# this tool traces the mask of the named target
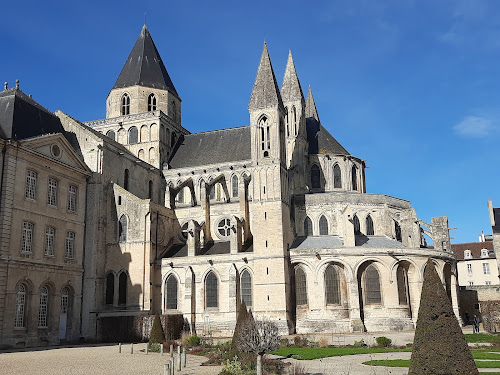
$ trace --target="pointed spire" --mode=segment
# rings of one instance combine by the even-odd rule
[[[267,45],[265,42],[259,65],[254,85],[249,104],[249,110],[254,109],[262,109],[277,105],[283,108],[283,105],[280,93],[267,49]]]
[[[306,119],[309,118],[313,118],[320,122],[314,99],[312,93],[311,86],[309,85],[308,93],[306,101],[306,110],[305,108],[306,115]]]
[[[300,83],[297,75],[291,51],[290,49],[289,52],[287,63],[283,80],[281,88],[281,94],[283,101],[298,100],[304,100],[304,98]]]
[[[168,90],[177,97],[179,97],[149,32],[145,23],[137,40],[113,88],[113,89],[139,85],[154,88]]]

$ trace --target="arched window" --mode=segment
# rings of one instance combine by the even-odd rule
[[[232,195],[234,198],[238,197],[238,177],[235,175],[233,175],[232,180]]]
[[[106,294],[105,296],[107,305],[113,305],[114,301],[114,285],[115,279],[114,274],[111,272],[107,274],[106,281]]]
[[[138,131],[137,127],[133,126],[129,128],[128,133],[128,143],[130,144],[134,144],[138,143]]]
[[[14,322],[14,328],[25,328],[25,322],[26,300],[26,288],[24,284],[19,284],[16,291],[16,308]]]
[[[250,274],[248,270],[244,270],[242,273],[241,278],[241,294],[242,300],[248,308],[252,306],[252,279]]]
[[[401,228],[398,222],[394,221],[395,227],[395,236],[397,241],[402,242],[402,239]]]
[[[355,214],[352,221],[353,223],[354,231],[355,235],[360,235],[361,233],[360,228],[360,224],[359,219],[356,214]]]
[[[354,191],[358,191],[357,174],[357,170],[356,166],[353,166],[351,171],[352,183],[352,190]]]
[[[218,308],[218,281],[217,277],[213,271],[210,271],[207,276],[205,280],[205,294],[206,308]]]
[[[153,181],[151,180],[149,180],[148,189],[148,198],[151,199],[153,198]]]
[[[209,197],[210,200],[214,200],[215,198],[215,184],[211,186]]]
[[[397,281],[398,291],[399,305],[408,305],[408,275],[407,270],[404,266],[400,265],[399,265],[397,269]]]
[[[374,264],[370,264],[366,269],[364,273],[364,281],[365,299],[367,305],[372,304],[381,304],[381,296],[380,279],[378,271]]]
[[[334,180],[334,188],[342,188],[342,184],[341,169],[339,165],[337,164],[335,164],[333,168]]]
[[[369,214],[366,218],[366,235],[374,235],[374,226],[373,221],[370,215]]]
[[[127,240],[127,227],[128,223],[127,216],[124,214],[122,214],[119,220],[119,224],[118,222],[119,228],[119,242],[126,242]]]
[[[129,186],[129,171],[130,170],[126,169],[124,171],[124,182],[123,186],[125,190],[128,190]]]
[[[38,313],[38,327],[41,328],[47,328],[48,326],[48,317],[49,295],[49,291],[47,287],[43,286],[40,290],[39,315]]]
[[[126,305],[127,299],[127,288],[128,278],[126,272],[122,272],[119,277],[119,281],[118,300],[118,304],[121,305]]]
[[[129,115],[130,113],[130,99],[129,95],[125,93],[122,97],[121,100],[121,115]]]
[[[116,136],[114,131],[113,130],[109,130],[106,134],[106,136],[113,140],[116,140]]]
[[[172,132],[171,135],[171,145],[172,149],[174,147],[177,140],[177,136],[175,132]]]
[[[319,224],[320,235],[328,235],[328,222],[325,216],[323,215],[320,217]]]
[[[267,117],[264,116],[260,119],[259,124],[261,136],[261,148],[263,152],[263,157],[269,157],[269,152],[271,143],[270,140],[270,126],[268,122]]]
[[[325,280],[326,304],[340,304],[340,285],[338,271],[337,267],[331,264],[325,269]]]
[[[223,237],[229,237],[230,235],[230,227],[231,229],[230,220],[228,219],[222,219],[217,226],[219,234]]]
[[[314,190],[315,189],[321,188],[320,169],[317,165],[313,165],[311,168],[311,186]]]
[[[184,188],[181,188],[178,193],[177,196],[177,202],[180,203],[184,203]]]
[[[138,152],[138,158],[141,158],[139,159],[144,160],[145,156],[145,154],[144,149],[140,149]]]
[[[148,112],[157,110],[156,109],[157,104],[156,102],[156,98],[154,94],[152,92],[148,97]]]
[[[286,131],[287,137],[290,136],[289,119],[288,109],[289,108],[285,107],[285,113],[284,118],[285,116]]]
[[[296,135],[298,134],[297,119],[296,109],[294,105],[292,108],[292,116],[294,131],[294,135]]]
[[[150,137],[149,136],[149,128],[147,125],[143,125],[140,129],[140,142],[148,142]]]
[[[167,277],[166,282],[165,288],[166,294],[166,309],[177,309],[178,307],[178,282],[176,277],[172,274]]]
[[[66,314],[68,313],[69,305],[69,293],[68,288],[64,287],[61,292],[61,309],[60,313],[62,314]]]
[[[304,223],[304,236],[312,236],[313,234],[312,222],[310,218],[308,217],[306,217]]]
[[[295,268],[295,280],[296,300],[296,304],[297,306],[306,305],[308,304],[307,293],[307,282],[305,273],[301,267],[300,266]]]
[[[157,157],[156,153],[156,149],[153,147],[152,146],[149,150],[149,158],[151,162],[154,162],[155,161]]]

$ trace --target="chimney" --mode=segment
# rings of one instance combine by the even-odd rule
[[[7,90],[8,88],[8,82],[4,82],[4,90]]]

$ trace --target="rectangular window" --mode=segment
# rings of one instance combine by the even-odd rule
[[[34,228],[34,224],[29,222],[24,222],[23,225],[22,241],[21,250],[22,253],[30,253],[32,252],[33,232]]]
[[[490,270],[489,263],[485,263],[481,264],[483,265],[483,272],[485,275],[489,275],[490,274]]]
[[[491,285],[491,281],[487,281],[486,280],[485,285]]]
[[[68,196],[68,211],[71,212],[76,212],[77,189],[77,187],[73,185],[69,185]]]
[[[36,189],[37,173],[33,171],[28,171],[26,179],[25,197],[31,200],[35,200],[36,198]]]
[[[467,268],[468,274],[472,274],[472,264],[467,264]]]
[[[473,286],[474,284],[474,282],[473,281],[469,281],[469,286]]]
[[[46,227],[45,238],[45,256],[54,256],[54,252],[55,234],[55,229],[51,227]]]
[[[48,205],[55,206],[57,206],[57,180],[50,178],[49,177],[48,184]]]
[[[74,259],[74,249],[75,233],[68,230],[66,238],[65,251],[65,257],[68,259]]]

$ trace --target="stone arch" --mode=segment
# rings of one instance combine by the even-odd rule
[[[202,280],[204,288],[204,308],[220,308],[220,287],[222,283],[220,275],[215,268],[211,267],[204,273]],[[210,287],[215,288],[210,290],[208,288]],[[208,281],[211,285],[206,285]],[[212,278],[215,277],[215,279]]]
[[[162,282],[162,286],[163,306],[162,304],[163,311],[168,310],[179,310],[181,306],[180,305],[181,300],[180,295],[181,292],[180,281],[181,280],[178,274],[173,270],[165,274]],[[171,297],[169,294],[168,288],[175,289],[175,293],[175,298],[168,298]],[[173,281],[175,281],[175,288],[174,287]],[[169,281],[172,284],[168,285]]]
[[[126,144],[126,130],[124,128],[120,128],[117,133],[117,142],[121,143],[122,144]]]
[[[309,216],[307,216],[304,218],[303,225],[303,230],[304,236],[312,236],[314,235],[313,222]]]
[[[346,280],[346,282],[351,283],[354,279],[354,273],[353,269],[350,264],[339,258],[331,257],[325,258],[321,257],[323,258],[316,268],[315,276],[318,281],[322,276],[327,265],[331,263],[336,263],[342,265],[344,269]]]
[[[158,130],[158,126],[156,123],[152,123],[150,126],[150,141],[157,141],[159,138]]]
[[[130,126],[128,130],[128,144],[135,144],[139,142],[139,132],[136,126]]]
[[[142,160],[146,159],[145,158],[145,154],[144,149],[140,149],[138,152],[138,158]]]
[[[140,142],[149,142],[149,127],[146,125],[142,125],[140,129]]]

